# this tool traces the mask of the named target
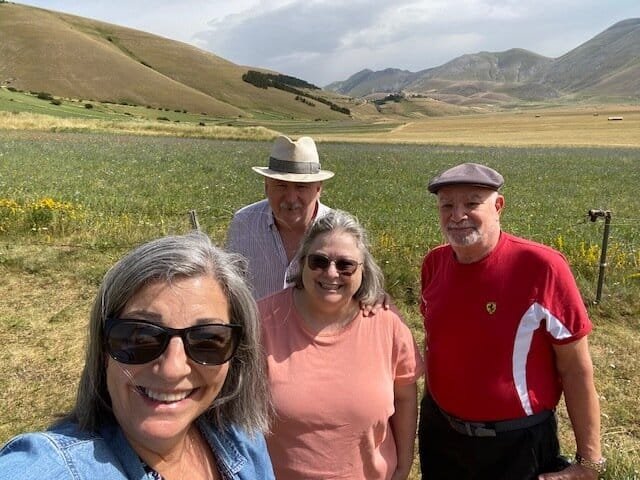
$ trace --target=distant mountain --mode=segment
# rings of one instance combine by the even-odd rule
[[[372,93],[381,92],[396,92],[402,90],[405,85],[409,84],[420,76],[418,73],[414,73],[404,70],[389,68],[381,71],[375,72],[368,69],[363,70],[355,74],[345,81],[341,82],[335,82],[323,88],[327,90],[335,91],[340,93],[345,92],[350,96],[362,97]]]
[[[420,79],[443,79],[457,81],[481,81],[501,83],[522,83],[530,80],[553,60],[522,49],[512,49],[507,51],[498,53],[482,52],[472,55],[463,55],[439,67],[422,71],[419,79],[411,84],[418,86]]]
[[[387,69],[376,72],[364,70],[355,74],[345,81],[332,83],[324,88],[346,95],[358,97],[387,93],[401,92],[409,96],[425,96],[450,103],[470,105],[474,103],[500,103],[523,101],[543,101],[556,98],[585,98],[608,99],[639,98],[640,94],[640,19],[629,19],[617,23],[592,39],[557,59],[548,58],[523,49],[512,49],[502,52],[483,52],[461,56],[441,66],[416,72],[394,69]]]
[[[345,118],[345,114],[331,109],[329,105],[279,88],[260,88],[241,79],[249,69],[187,44],[139,31],[77,16],[0,1],[0,84],[25,91],[45,92],[62,97],[174,109],[223,117],[266,115],[274,118],[329,119]],[[339,102],[339,97],[332,93],[313,90],[314,95],[323,95]],[[268,71],[251,67],[252,70]]]

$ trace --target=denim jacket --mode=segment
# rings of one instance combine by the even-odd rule
[[[43,480],[47,479],[66,480],[153,480],[152,474],[146,472],[141,461],[126,439],[121,429],[115,425],[106,426],[97,433],[80,431],[76,424],[66,422],[47,431],[20,435],[10,440],[0,451],[0,480]],[[263,436],[259,434],[251,438],[240,429],[232,427],[222,432],[206,422],[199,420],[198,426],[212,448],[222,478],[226,480],[252,480],[275,479]]]

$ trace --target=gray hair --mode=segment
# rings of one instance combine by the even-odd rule
[[[181,236],[169,236],[151,241],[136,248],[120,260],[106,273],[93,305],[90,317],[89,334],[84,368],[81,377],[75,405],[69,416],[85,430],[95,431],[104,423],[115,421],[106,382],[104,324],[106,318],[118,316],[132,297],[144,286],[159,281],[170,282],[174,279],[209,275],[218,282],[229,303],[230,322],[242,325],[243,331],[237,351],[230,361],[226,379],[218,396],[204,415],[220,429],[235,424],[250,433],[267,430],[270,405],[263,354],[260,342],[259,316],[255,302],[245,281],[246,261],[239,255],[225,252],[212,244],[211,240],[204,234],[195,232]]]
[[[302,279],[302,273],[310,247],[314,240],[321,235],[332,232],[343,232],[349,234],[356,240],[356,244],[363,257],[362,283],[353,298],[363,304],[372,305],[377,301],[384,292],[384,276],[369,250],[369,244],[366,232],[355,217],[341,210],[332,210],[327,214],[317,219],[307,231],[297,253],[299,264],[299,271],[291,279],[296,288],[303,288]]]

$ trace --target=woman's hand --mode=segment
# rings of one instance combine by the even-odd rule
[[[389,295],[385,292],[376,300],[376,301],[373,305],[360,303],[360,307],[363,312],[363,316],[367,317],[370,316],[374,316],[382,307],[384,310],[388,310],[390,305],[390,299]]]
[[[391,478],[391,480],[406,480],[408,477],[411,469],[411,465],[405,467],[401,467],[399,464],[398,466],[393,474]]]

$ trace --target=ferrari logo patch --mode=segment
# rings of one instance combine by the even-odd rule
[[[488,302],[486,305],[486,311],[491,315],[493,315],[495,313],[497,306],[495,302]]]

